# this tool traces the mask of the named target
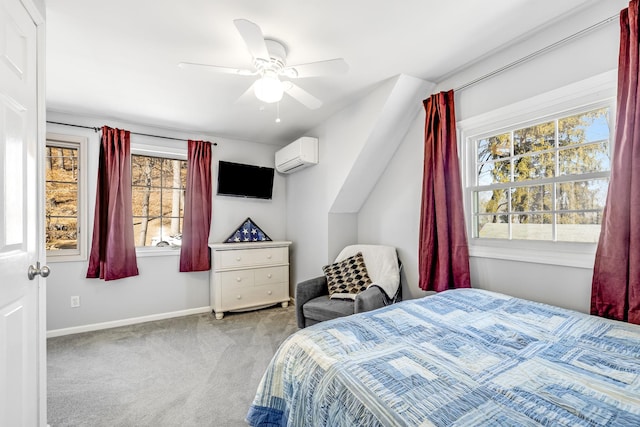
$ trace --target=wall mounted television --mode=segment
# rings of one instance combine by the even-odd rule
[[[274,168],[222,161],[218,162],[218,179],[217,194],[220,195],[251,198],[266,199],[271,199],[272,195],[274,175]]]

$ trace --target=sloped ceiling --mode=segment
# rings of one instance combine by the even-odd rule
[[[160,127],[281,145],[290,142],[368,92],[379,83],[394,76],[404,74],[436,83],[451,73],[500,48],[594,2],[590,0],[455,0],[405,0],[398,2],[379,0],[260,0],[191,0],[184,2],[169,0],[51,0],[47,2],[47,110],[98,117]],[[253,78],[177,68],[178,62],[187,61],[241,68],[251,66],[251,58],[232,21],[239,17],[258,23],[265,36],[283,41],[288,51],[288,64],[298,64],[343,57],[350,67],[347,75],[299,79],[298,85],[323,101],[322,108],[311,111],[287,96],[279,104],[280,123],[275,123],[277,112],[275,104],[263,105],[251,95],[238,100],[252,83]]]
[[[373,115],[368,126],[362,126],[361,131],[364,135],[361,141],[356,141],[361,147],[352,162],[348,166],[348,173],[342,182],[329,211],[333,213],[357,213],[360,209],[379,179],[408,130],[409,126],[415,119],[418,113],[422,109],[421,100],[425,98],[434,85],[429,82],[409,76],[401,75],[379,89],[387,92],[382,105],[377,114]],[[369,98],[365,98],[364,102],[369,102]]]

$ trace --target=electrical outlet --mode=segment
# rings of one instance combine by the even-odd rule
[[[78,296],[71,296],[71,307],[74,308],[79,307],[80,305],[80,297]]]

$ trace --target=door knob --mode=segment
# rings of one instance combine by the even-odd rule
[[[49,276],[50,272],[50,270],[48,266],[40,266],[40,262],[36,262],[36,266],[32,265],[29,266],[28,271],[28,276],[29,280],[33,280],[34,279],[36,275],[40,275],[45,278]]]

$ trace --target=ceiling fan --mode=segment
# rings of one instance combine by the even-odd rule
[[[206,68],[214,72],[247,76],[259,76],[247,92],[253,91],[258,99],[266,103],[272,103],[279,102],[285,93],[310,109],[317,109],[323,104],[320,100],[289,80],[281,80],[281,78],[290,79],[342,74],[348,72],[348,64],[341,58],[289,66],[286,64],[287,49],[282,43],[272,39],[265,39],[261,29],[257,24],[245,19],[235,19],[234,23],[253,58],[253,68],[242,69],[188,62],[181,62],[177,64],[182,68],[193,67]]]

